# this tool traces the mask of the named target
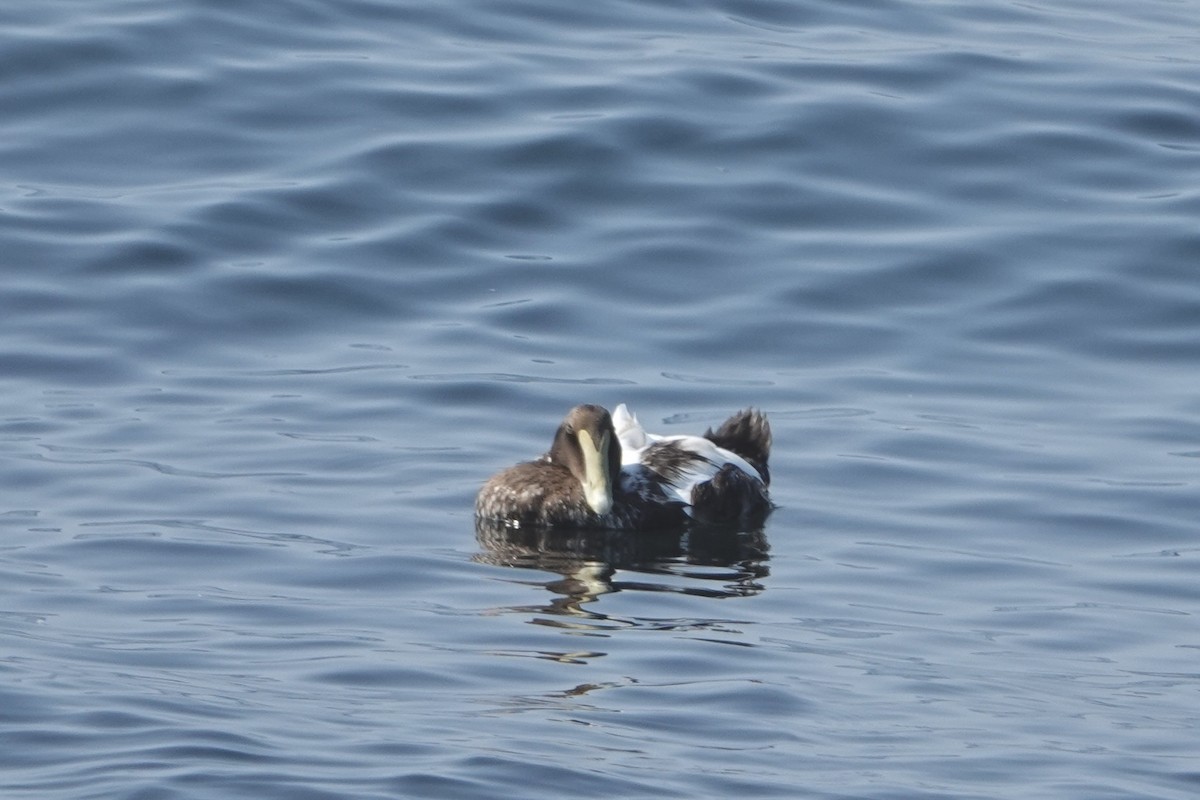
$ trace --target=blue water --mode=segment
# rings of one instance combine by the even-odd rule
[[[746,797],[827,798],[1194,798],[1200,789],[1200,492],[1200,6],[1186,2],[781,2],[777,1],[485,2],[63,0],[9,3],[0,16],[0,793],[7,799]],[[675,537],[476,537],[470,503],[487,474],[543,451],[562,413],[577,402],[628,403],[653,430],[696,432],[748,404],[766,409],[774,427],[774,513],[763,530]]]

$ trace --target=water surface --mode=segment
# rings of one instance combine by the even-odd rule
[[[0,14],[0,486],[0,764],[5,798],[333,798],[450,797],[1191,798],[1197,792],[1200,402],[1196,391],[1200,354],[1200,126],[1196,113],[1200,16],[1189,3],[605,2],[578,8],[547,3],[183,2],[22,3]],[[644,537],[504,535],[474,528],[472,495],[491,471],[543,452],[561,415],[576,402],[628,403],[653,430],[698,431],[751,404],[772,418],[775,513],[759,531],[700,531]]]

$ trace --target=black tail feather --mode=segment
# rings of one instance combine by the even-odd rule
[[[769,454],[772,442],[770,426],[765,414],[755,409],[744,409],[734,414],[714,432],[710,427],[703,436],[719,446],[733,452],[750,462],[762,475],[765,483],[769,485],[770,480],[768,466]]]

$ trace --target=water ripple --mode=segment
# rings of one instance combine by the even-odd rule
[[[1,575],[0,793],[7,797],[726,797],[1194,797],[1196,546],[1200,314],[1196,9],[1188,3],[802,4],[757,0],[573,4],[543,2],[179,4],[9,3],[0,92],[0,247],[5,265],[0,352]],[[764,531],[691,531],[639,537],[474,531],[472,495],[492,469],[542,452],[567,407],[628,402],[644,419],[700,431],[745,406],[767,409],[775,437],[772,493],[781,505]]]

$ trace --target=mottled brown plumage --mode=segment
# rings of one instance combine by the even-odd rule
[[[481,489],[476,502],[476,512],[480,517],[505,521],[516,526],[612,527],[607,519],[612,511],[600,513],[589,505],[584,485],[588,477],[580,432],[585,433],[593,443],[609,442],[601,454],[610,493],[619,489],[620,451],[609,411],[597,405],[580,405],[572,409],[557,430],[549,451],[537,460],[518,464],[495,475]]]

